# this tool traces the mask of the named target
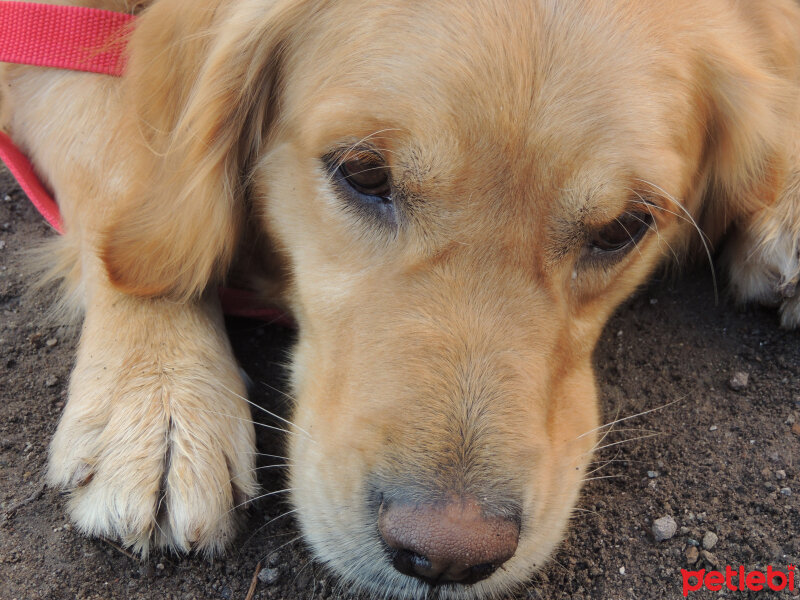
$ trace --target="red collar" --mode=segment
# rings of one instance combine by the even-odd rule
[[[6,62],[84,71],[116,76],[120,76],[125,70],[125,38],[135,17],[127,14],[78,6],[65,6],[3,0],[0,4],[0,62]]]

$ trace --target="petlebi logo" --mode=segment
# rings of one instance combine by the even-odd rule
[[[693,571],[681,569],[683,597],[687,597],[692,592],[704,589],[711,591],[720,591],[724,589],[741,592],[750,591],[758,592],[763,591],[771,591],[778,592],[786,590],[797,591],[797,574],[795,565],[788,565],[785,570],[776,569],[769,565],[765,572],[757,570],[746,572],[744,566],[739,566],[737,570],[730,566],[726,566],[725,571],[709,570],[702,569]]]

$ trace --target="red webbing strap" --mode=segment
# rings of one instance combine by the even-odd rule
[[[64,6],[12,1],[0,1],[0,62],[4,62],[69,69],[118,76],[125,71],[125,34],[135,17],[128,14],[77,6]]]
[[[62,229],[61,215],[57,204],[43,186],[35,173],[32,165],[25,155],[19,150],[8,135],[0,130],[0,157],[28,197],[40,213],[55,230],[61,233]]]

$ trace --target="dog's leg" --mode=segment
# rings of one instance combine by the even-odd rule
[[[781,322],[784,327],[791,328],[800,326],[800,170],[795,170],[790,177],[787,184],[775,203],[758,209],[740,223],[737,232],[731,241],[727,250],[727,259],[733,291],[737,300],[744,302],[754,301],[780,307]]]
[[[225,331],[217,301],[211,297],[185,304],[127,296],[112,289],[98,266],[87,294],[86,318],[69,390],[69,400],[51,445],[48,481],[70,492],[69,510],[77,526],[87,534],[118,538],[127,546],[146,554],[154,545],[183,551],[194,549],[214,554],[230,542],[235,526],[235,507],[255,494],[254,431],[244,389]]]

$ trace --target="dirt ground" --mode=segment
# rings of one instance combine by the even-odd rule
[[[716,305],[708,266],[673,281],[656,282],[625,304],[609,324],[595,355],[606,420],[657,410],[625,422],[607,439],[573,520],[571,531],[547,569],[521,590],[517,598],[680,599],[682,569],[701,551],[693,568],[743,564],[747,570],[800,563],[800,333],[780,330],[774,312],[757,308],[736,310],[724,298]],[[211,562],[194,556],[159,555],[140,563],[110,541],[86,539],[73,530],[66,519],[64,497],[42,485],[48,443],[63,409],[76,336],[42,321],[47,299],[22,297],[26,282],[19,257],[39,240],[53,234],[4,172],[0,172],[0,519],[0,599],[245,599],[258,563],[264,565],[253,598],[345,598],[349,595],[331,574],[311,559],[290,516],[266,523],[288,510],[280,495],[264,498],[250,510],[247,527],[226,559]],[[251,321],[231,321],[230,328],[236,353],[256,384],[253,401],[272,410],[286,413],[285,402],[269,386],[282,386],[281,369],[293,332]],[[670,515],[679,528],[670,540],[655,542],[652,532],[653,520]],[[282,490],[281,469],[261,469],[264,492]],[[260,452],[281,454],[281,440],[259,433]],[[747,592],[696,592],[690,598],[747,598]],[[735,391],[730,384],[736,373],[747,373],[748,384]],[[791,593],[766,592],[751,597],[792,597]]]

